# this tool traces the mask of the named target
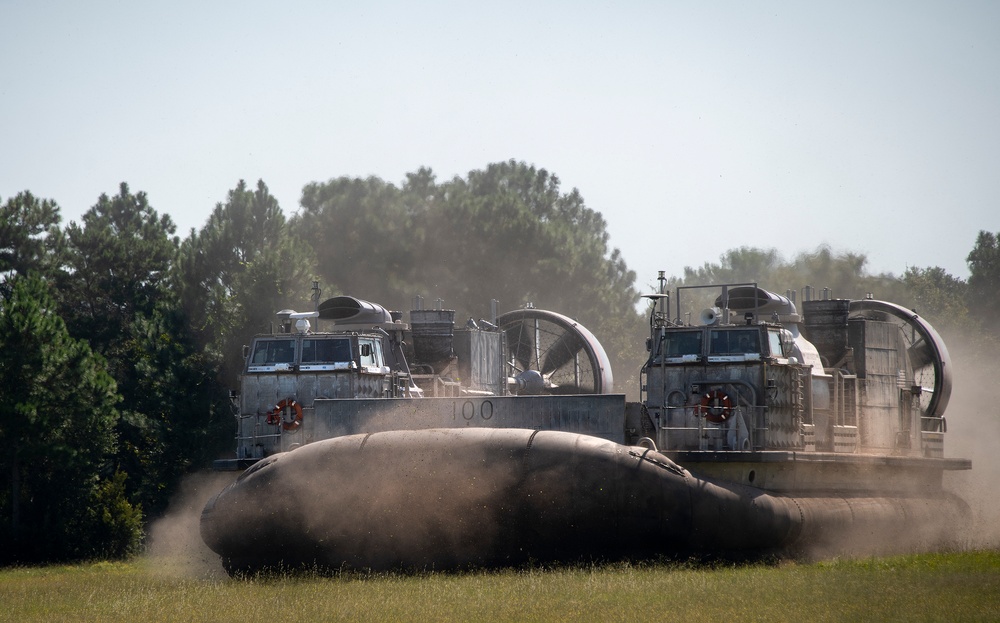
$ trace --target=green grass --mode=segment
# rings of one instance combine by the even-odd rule
[[[226,621],[282,623],[300,621],[566,621],[763,621],[767,623],[845,621],[1000,621],[1000,551],[982,551],[800,564],[714,566],[640,564],[452,574],[307,576],[268,578],[245,581],[231,580],[214,572],[188,577],[167,561],[146,558],[131,562],[0,570],[0,621]]]

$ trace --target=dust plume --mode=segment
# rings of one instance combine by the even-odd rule
[[[904,511],[895,513],[887,506],[885,515],[892,520],[882,526],[876,522],[860,531],[856,530],[839,538],[830,538],[804,552],[806,558],[817,559],[845,556],[882,555],[944,549],[994,549],[1000,547],[1000,498],[995,493],[996,483],[1000,481],[1000,406],[991,396],[990,388],[997,383],[998,365],[971,340],[952,337],[949,342],[952,365],[952,390],[946,413],[945,457],[971,459],[972,470],[946,471],[943,475],[943,488],[947,494],[956,496],[968,504],[969,514],[956,514],[947,499],[927,498],[925,503],[909,499]],[[853,501],[851,511],[855,516],[867,506],[876,506],[882,503],[875,499]]]
[[[383,569],[390,568],[430,569],[488,562],[497,553],[512,505],[497,504],[510,496],[509,489],[516,481],[520,461],[498,460],[506,449],[488,443],[463,443],[451,430],[403,431],[341,437],[313,443],[260,462],[241,478],[239,486],[214,503],[207,515],[206,538],[217,551],[224,551],[236,571],[262,566],[319,566],[325,568]],[[488,436],[477,435],[477,442]]]
[[[968,502],[972,511],[972,521],[966,526],[954,526],[960,537],[968,548],[1000,548],[1000,496],[995,495],[997,484],[1000,480],[1000,406],[990,390],[998,384],[1000,370],[994,354],[992,358],[970,344],[959,343],[956,347],[949,346],[954,366],[953,377],[953,389],[946,415],[948,426],[945,442],[946,456],[968,458],[972,460],[972,470],[945,474],[945,486]]]
[[[165,515],[151,524],[144,559],[155,572],[177,577],[218,578],[226,576],[218,556],[203,543],[199,529],[201,512],[208,500],[236,478],[237,473],[216,473],[205,471],[187,475],[172,498]]]

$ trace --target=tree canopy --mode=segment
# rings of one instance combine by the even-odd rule
[[[179,256],[174,268],[173,283],[180,295],[185,314],[196,336],[218,368],[218,380],[230,387],[235,387],[237,374],[242,364],[241,346],[253,333],[268,331],[278,310],[299,305],[308,298],[315,264],[312,250],[307,243],[293,238],[280,207],[262,180],[254,191],[241,179],[236,188],[229,191],[226,203],[218,203],[201,230],[192,232],[180,247]]]
[[[115,480],[112,459],[116,446],[114,428],[118,419],[116,383],[105,370],[103,361],[85,341],[73,339],[55,310],[55,303],[41,277],[15,277],[0,305],[0,443],[6,449],[0,456],[6,486],[0,496],[0,503],[10,528],[0,533],[0,561],[52,559],[128,553],[135,544],[140,527],[137,509],[122,501],[121,479]],[[101,533],[107,538],[83,539]]]
[[[1000,307],[1000,260],[1000,235],[985,231],[981,231],[972,250],[967,257],[970,273],[968,288],[969,309],[994,333],[1000,334],[1000,316],[997,312]]]
[[[39,199],[26,190],[0,206],[0,275],[51,274],[63,257],[63,232],[59,226],[61,219],[58,205],[53,201]]]

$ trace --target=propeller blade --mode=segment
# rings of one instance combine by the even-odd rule
[[[933,364],[935,360],[935,355],[933,349],[925,340],[921,339],[911,345],[907,350],[910,363],[914,370]]]
[[[515,326],[506,329],[506,339],[508,351],[514,358],[520,367],[519,370],[524,371],[530,369],[530,365],[532,357],[533,347],[532,337],[526,322],[522,321]]]
[[[566,364],[573,360],[575,356],[584,346],[583,342],[577,333],[573,332],[564,332],[548,349],[545,356],[541,370],[543,374],[549,374],[561,368]]]

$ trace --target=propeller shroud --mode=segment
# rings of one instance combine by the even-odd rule
[[[906,343],[908,358],[913,371],[914,387],[921,387],[920,408],[924,418],[939,418],[943,416],[949,401],[952,387],[952,368],[951,359],[943,340],[934,328],[914,311],[893,303],[870,299],[850,301],[849,317],[864,317],[890,321],[900,326]]]
[[[497,323],[504,335],[506,376],[521,380],[517,393],[566,395],[571,394],[613,394],[613,378],[608,357],[597,338],[584,326],[566,316],[543,309],[527,308],[504,313],[497,318]]]

